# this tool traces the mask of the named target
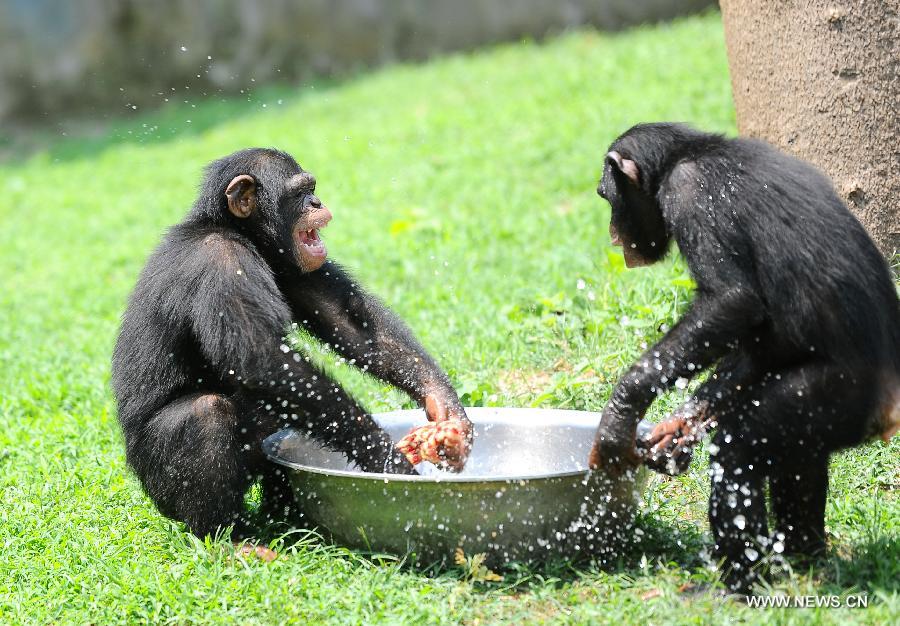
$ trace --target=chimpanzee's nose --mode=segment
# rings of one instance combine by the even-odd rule
[[[320,200],[317,196],[314,195],[310,196],[309,201],[310,206],[315,207],[313,208],[318,208],[322,206],[321,200]]]

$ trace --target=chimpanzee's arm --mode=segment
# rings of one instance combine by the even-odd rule
[[[748,290],[736,289],[714,295],[700,293],[684,317],[658,342],[643,355],[618,382],[603,413],[591,459],[591,466],[605,465],[620,468],[634,463],[635,426],[656,397],[673,386],[678,378],[689,379],[723,355],[755,325],[762,321],[762,307],[755,295]]]
[[[186,282],[192,292],[183,296],[190,305],[189,318],[191,329],[204,355],[223,380],[257,395],[261,392],[299,407],[310,434],[324,443],[344,452],[362,468],[371,471],[385,471],[387,460],[397,459],[391,440],[339,385],[283,345],[283,338],[291,319],[291,312],[278,289],[268,265],[254,252],[235,242],[222,238],[214,238],[205,242],[192,262]]]
[[[619,381],[610,399],[608,408],[616,414],[636,424],[657,395],[673,386],[678,378],[690,379],[729,351],[754,326],[762,322],[762,307],[755,295],[747,290],[738,288],[721,294],[711,295],[699,294],[688,312],[663,338],[647,351],[642,356]]]
[[[765,306],[758,296],[753,275],[737,260],[752,258],[747,249],[751,244],[732,221],[730,215],[707,203],[711,197],[698,183],[699,171],[690,164],[676,167],[660,194],[662,210],[698,285],[692,306],[679,322],[637,361],[619,381],[605,409],[591,456],[591,466],[608,465],[622,467],[634,463],[634,441],[636,425],[656,397],[673,386],[679,378],[689,379],[735,348],[738,342],[765,319]]]
[[[404,323],[375,297],[365,292],[356,281],[334,262],[328,262],[318,271],[302,275],[285,288],[295,315],[310,332],[327,343],[356,366],[404,391],[422,405],[428,401],[443,403],[438,412],[465,419],[465,414],[446,374],[418,342]],[[429,418],[442,417],[433,415],[429,409]]]

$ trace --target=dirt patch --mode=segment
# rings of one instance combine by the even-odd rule
[[[555,383],[555,379],[558,374],[575,375],[575,370],[570,362],[560,358],[547,369],[515,369],[501,371],[498,376],[497,386],[500,393],[510,396],[537,395],[547,391]],[[607,380],[590,368],[578,373],[578,380],[590,380],[600,384]]]

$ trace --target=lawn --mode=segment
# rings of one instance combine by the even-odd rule
[[[338,82],[256,90],[245,99],[201,100],[181,90],[166,109],[116,123],[98,136],[51,140],[37,153],[0,164],[4,186],[0,243],[0,482],[0,623],[405,623],[706,623],[755,622],[896,623],[900,615],[900,510],[898,464],[900,437],[835,456],[826,521],[832,548],[814,570],[798,570],[775,584],[788,594],[867,594],[869,609],[758,610],[727,599],[679,594],[683,583],[715,579],[700,553],[708,545],[706,461],[701,451],[687,475],[674,479],[653,476],[643,499],[636,540],[619,562],[605,568],[560,565],[509,569],[500,583],[479,582],[462,568],[426,572],[326,545],[307,532],[293,532],[277,544],[283,556],[271,564],[233,558],[228,542],[196,540],[157,513],[126,466],[109,383],[109,359],[120,315],[143,262],[165,228],[182,217],[192,201],[205,162],[238,148],[275,145],[294,154],[319,180],[318,192],[336,215],[326,233],[330,252],[402,316],[448,371],[466,404],[559,407],[600,410],[619,371],[684,310],[691,288],[683,264],[675,258],[653,268],[627,272],[607,236],[608,208],[594,193],[604,149],[617,134],[639,120],[680,120],[729,134],[736,133],[720,19],[716,13],[615,35],[579,31],[539,44],[526,42],[417,65],[398,66]],[[332,361],[329,366],[374,410],[394,408],[409,399]],[[678,392],[653,407],[654,420],[679,401]]]

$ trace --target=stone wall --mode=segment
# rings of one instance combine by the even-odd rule
[[[399,60],[420,60],[438,53],[528,37],[538,38],[567,28],[591,25],[605,30],[665,19],[713,4],[710,0],[31,0],[0,0],[0,121],[20,121],[113,111],[160,104],[168,92],[190,90],[192,94],[233,93],[271,81],[294,81],[318,75],[340,73]]]

